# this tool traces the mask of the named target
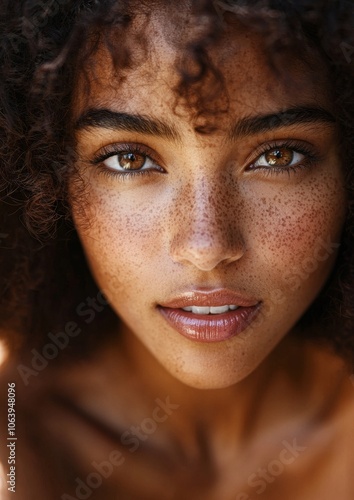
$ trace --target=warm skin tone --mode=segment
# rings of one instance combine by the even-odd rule
[[[323,68],[317,66],[322,78],[314,79],[307,67],[297,62],[286,68],[291,85],[286,86],[267,65],[260,38],[243,33],[240,28],[237,37],[228,35],[212,53],[224,75],[230,100],[229,112],[209,121],[217,130],[208,134],[200,134],[189,110],[178,116],[172,111],[176,96],[172,88],[178,82],[174,65],[177,54],[164,39],[146,35],[151,44],[149,61],[129,72],[123,84],[116,83],[108,54],[103,51],[97,56],[90,96],[86,100],[79,84],[74,118],[85,117],[88,110],[97,109],[147,117],[173,128],[174,138],[120,130],[118,126],[81,121],[78,135],[79,171],[86,185],[87,201],[73,208],[74,220],[96,281],[126,325],[123,334],[130,343],[134,334],[164,368],[184,383],[199,388],[224,388],[242,380],[260,364],[307,309],[325,282],[332,268],[336,252],[318,264],[317,269],[296,288],[289,278],[289,270],[302,270],[309,259],[313,259],[323,242],[339,243],[346,210],[335,124],[318,109],[332,111]],[[197,288],[230,288],[262,303],[262,320],[241,334],[227,341],[210,344],[195,343],[177,333],[161,316],[156,306]],[[275,120],[268,119],[268,132],[241,130],[240,121],[276,115],[287,112],[293,116],[293,124],[274,127]],[[126,174],[117,161],[117,152],[131,151],[148,155],[145,165],[140,155],[137,160],[150,175]],[[284,145],[283,155],[292,155],[290,172],[280,166],[275,173],[263,155],[269,148]],[[305,107],[318,110],[307,122],[288,110]],[[108,153],[115,155],[95,166],[96,158]],[[120,168],[123,173],[120,177],[107,174]],[[273,298],[279,294],[282,306]],[[70,189],[75,197],[74,182]]]
[[[264,500],[352,499],[354,491],[348,480],[353,446],[349,439],[353,417],[352,388],[342,362],[326,352],[295,340],[290,332],[320,291],[335,264],[336,246],[327,252],[326,242],[339,243],[345,218],[346,206],[342,168],[339,159],[338,131],[330,116],[333,112],[326,73],[318,58],[315,74],[309,73],[309,67],[293,59],[286,67],[288,86],[268,68],[259,36],[233,28],[211,52],[225,78],[230,102],[229,112],[212,120],[214,132],[200,135],[190,109],[179,116],[172,111],[176,96],[171,88],[178,82],[174,66],[177,54],[164,38],[156,36],[167,21],[155,15],[145,30],[151,56],[146,63],[129,71],[123,84],[116,81],[108,54],[102,49],[95,58],[96,74],[89,96],[85,95],[79,79],[75,100],[74,121],[94,107],[132,115],[143,115],[173,128],[174,138],[104,126],[81,126],[77,131],[79,157],[78,170],[85,184],[87,199],[72,205],[74,221],[96,281],[124,323],[114,342],[94,359],[64,370],[54,379],[55,391],[69,395],[73,402],[115,431],[114,439],[51,401],[43,405],[39,425],[49,451],[42,459],[51,460],[53,470],[63,470],[54,459],[53,449],[62,451],[74,472],[57,487],[56,494],[75,491],[74,477],[86,477],[92,470],[92,462],[105,460],[113,449],[121,449],[127,461],[89,498],[115,500],[120,491],[123,498],[188,498],[208,500],[247,500],[258,497],[256,487],[248,484],[250,476],[280,457],[286,441],[306,448],[294,462],[290,453],[281,455],[287,465],[279,477],[266,472]],[[230,288],[262,302],[258,320],[240,335],[223,342],[197,343],[178,334],[161,316],[156,307],[181,292],[203,287]],[[131,454],[117,436],[153,414],[157,398],[166,399],[179,406],[140,446],[139,450]],[[144,166],[151,174],[121,178],[103,174],[119,167],[116,155],[100,162],[100,169],[91,163],[103,150],[116,153],[138,145],[140,153],[151,157]],[[267,120],[268,130],[249,130],[247,136],[234,126],[242,120],[275,115],[301,107],[310,109],[304,122],[304,113],[289,112],[276,128],[277,119]],[[272,172],[264,154],[277,146],[295,169]],[[36,384],[45,385],[51,377],[37,377],[26,390],[34,408]],[[69,189],[73,200],[82,186],[73,179]],[[311,272],[306,272],[308,260],[317,262]],[[298,270],[305,278],[293,284]],[[344,477],[339,483],[337,468]]]

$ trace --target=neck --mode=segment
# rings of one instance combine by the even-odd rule
[[[338,370],[343,364],[332,355],[316,348],[309,343],[296,338],[294,334],[289,334],[252,374],[238,383],[224,389],[202,390],[187,386],[168,373],[156,360],[132,332],[126,329],[122,336],[122,348],[129,367],[135,375],[137,380],[142,380],[144,385],[144,393],[153,397],[168,397],[183,410],[179,412],[178,418],[190,432],[198,428],[204,428],[211,432],[217,432],[222,429],[236,440],[265,431],[268,422],[272,427],[293,419],[298,414],[300,419],[310,419],[320,410],[337,387],[339,380],[343,378],[343,370]]]

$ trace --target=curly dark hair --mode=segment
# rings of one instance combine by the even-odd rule
[[[127,35],[136,11],[144,12],[147,17],[156,6],[176,12],[180,9],[189,9],[191,22],[198,28],[183,48],[179,46],[182,56],[176,69],[181,76],[176,90],[177,102],[185,101],[198,116],[227,111],[227,101],[222,109],[208,109],[211,94],[222,95],[224,81],[208,57],[208,46],[218,39],[222,30],[224,15],[233,15],[246,26],[262,34],[274,72],[284,54],[311,46],[322,55],[330,70],[337,119],[341,129],[341,148],[348,195],[348,210],[342,243],[335,268],[325,288],[301,321],[314,322],[322,327],[310,329],[317,340],[325,340],[352,363],[354,359],[354,186],[353,179],[354,143],[354,3],[350,0],[188,0],[177,3],[172,0],[137,1],[130,0],[1,0],[0,17],[1,44],[0,49],[0,156],[1,160],[0,177],[0,235],[1,289],[0,326],[10,346],[26,345],[32,347],[41,342],[48,332],[60,329],[66,321],[75,317],[75,307],[88,296],[94,296],[98,291],[87,265],[82,248],[73,225],[68,197],[68,181],[75,172],[75,136],[71,116],[74,82],[88,58],[103,43],[108,47],[118,74],[123,75],[137,63]],[[96,334],[116,324],[118,319],[109,306],[94,326]],[[140,39],[134,40],[143,47],[143,30]],[[185,64],[192,59],[194,65]],[[117,49],[117,34],[120,41]]]

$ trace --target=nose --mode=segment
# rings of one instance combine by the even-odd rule
[[[183,190],[183,193],[175,206],[174,223],[175,230],[172,238],[170,251],[172,259],[177,262],[192,265],[203,271],[210,271],[221,265],[227,265],[240,259],[246,251],[239,224],[241,204],[234,192],[228,189],[225,182],[219,185],[214,182],[203,179],[197,184],[191,185]]]

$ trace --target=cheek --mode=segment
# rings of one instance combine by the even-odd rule
[[[259,260],[263,261],[263,267],[268,270],[269,278],[279,289],[289,293],[297,291],[301,288],[311,296],[324,284],[332,268],[340,243],[346,212],[345,193],[340,179],[333,177],[327,179],[319,178],[308,181],[305,186],[302,182],[294,189],[288,192],[271,193],[266,197],[259,196],[261,202],[254,209],[254,217],[257,212],[257,229],[254,235],[255,249]]]
[[[158,262],[162,247],[161,240],[161,232],[156,223],[156,213],[163,214],[163,207],[159,208],[156,204],[143,202],[140,195],[125,196],[111,190],[95,188],[88,193],[84,214],[79,210],[73,209],[73,215],[76,227],[92,272],[100,288],[105,291],[108,297],[119,297],[123,299],[128,296],[135,295],[135,301],[146,288],[147,283],[152,282],[156,276],[156,262]]]
[[[240,190],[237,202],[240,208],[238,220],[234,221],[234,230],[241,233],[249,252],[234,266],[237,271],[237,279],[242,279],[247,287],[251,284],[254,291],[258,291],[260,296],[268,296],[280,290],[280,294],[303,304],[311,300],[326,280],[333,265],[339,243],[345,216],[344,192],[339,178],[327,176],[306,180],[291,187],[282,184],[277,186],[272,183],[252,183],[251,189]],[[117,188],[97,186],[90,189],[85,210],[85,219],[89,221],[89,226],[78,216],[74,219],[93,274],[98,284],[108,297],[115,297],[115,302],[127,300],[143,303],[149,291],[153,291],[160,278],[170,286],[180,270],[179,266],[172,262],[168,252],[169,240],[180,226],[186,226],[182,216],[177,221],[175,217],[177,206],[187,206],[173,196],[173,190],[167,189],[158,196],[153,186],[145,185],[141,189]],[[238,212],[228,205],[227,210]],[[297,293],[300,288],[305,291],[301,294]]]

